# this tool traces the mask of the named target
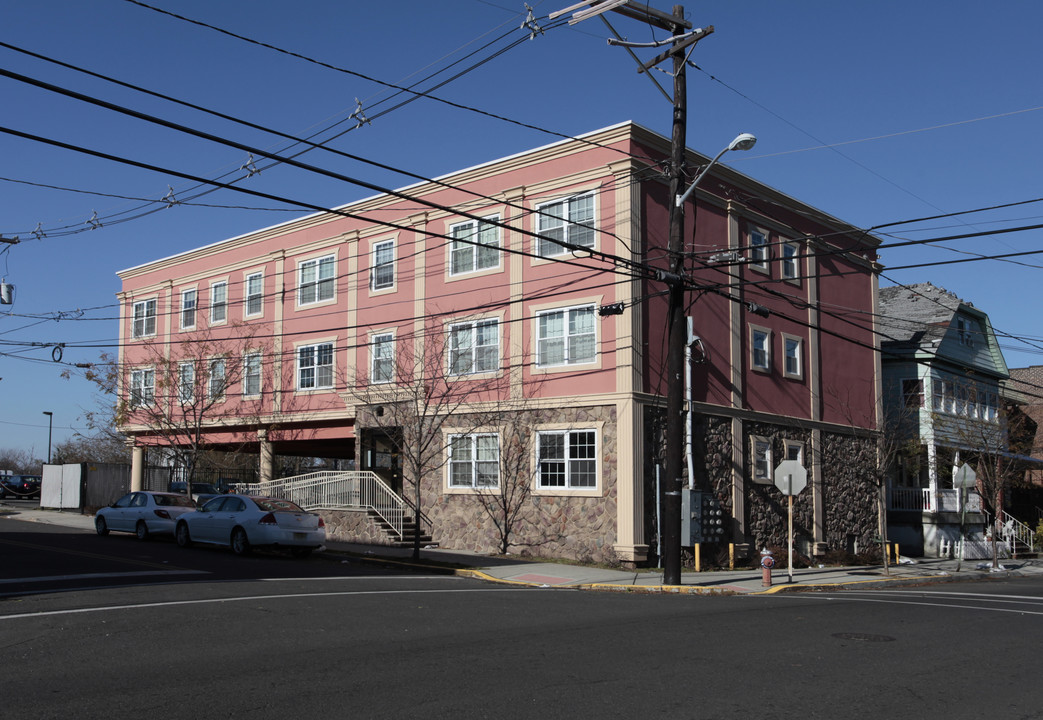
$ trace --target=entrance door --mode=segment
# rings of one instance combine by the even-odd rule
[[[396,444],[392,439],[399,434],[393,429],[368,429],[361,433],[360,442],[361,449],[360,456],[360,469],[374,472],[397,494],[401,497],[403,488],[402,475],[402,460]]]

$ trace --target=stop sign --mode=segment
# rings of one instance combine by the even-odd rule
[[[807,486],[807,471],[797,460],[785,460],[778,465],[774,472],[774,485],[785,495],[797,495]]]

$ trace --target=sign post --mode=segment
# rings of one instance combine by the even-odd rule
[[[782,493],[788,497],[788,574],[789,582],[793,583],[793,496],[800,493],[807,486],[807,471],[797,460],[787,460],[782,462],[774,470],[774,484]]]
[[[965,537],[965,524],[967,493],[968,488],[976,487],[977,477],[975,470],[965,462],[955,470],[953,477],[953,485],[958,490],[960,519],[960,546],[957,561],[957,572],[961,569],[964,557]]]

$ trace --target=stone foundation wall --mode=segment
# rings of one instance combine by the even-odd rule
[[[840,434],[823,433],[823,500],[825,511],[825,541],[831,549],[846,549],[852,536],[863,549],[877,533],[875,488],[870,469],[863,464],[873,458],[871,441]],[[803,444],[803,464],[810,470],[812,463],[812,432],[804,428],[746,421],[744,425],[742,474],[745,478],[746,537],[731,537],[735,543],[747,542],[755,549],[786,546],[788,535],[788,499],[773,484],[763,485],[752,482],[750,437],[755,435],[771,440],[773,468],[786,457],[786,440]],[[713,492],[727,514],[733,514],[732,449],[732,421],[729,417],[705,415],[698,418],[694,436],[696,456],[703,460],[696,468],[696,488]],[[645,510],[646,542],[656,548],[657,533],[654,460],[663,456],[662,409],[649,406],[645,414],[646,448],[646,501]],[[793,498],[795,549],[810,556],[814,540],[814,496],[810,487]]]
[[[849,436],[822,433],[823,472],[824,476],[825,540],[830,549],[848,549],[852,539],[858,550],[865,550],[875,544],[874,537],[878,536],[878,488],[869,463],[875,462],[875,445],[871,439],[853,438]]]
[[[371,519],[366,511],[360,510],[321,510],[321,514],[326,524],[326,535],[329,540],[376,545],[390,545],[390,541]]]
[[[507,504],[510,528],[508,552],[524,556],[571,559],[586,562],[617,564],[619,560],[613,548],[617,538],[617,435],[615,406],[594,407],[533,411],[520,424],[532,419],[537,425],[569,426],[575,428],[601,428],[598,435],[599,493],[596,497],[568,495],[534,494],[530,492],[533,474],[531,468],[524,467],[515,478],[501,478],[516,494]],[[421,510],[430,521],[433,539],[441,548],[466,550],[486,554],[501,553],[505,513],[497,494],[445,493],[445,467],[426,476],[421,485]],[[356,518],[343,518],[335,531],[356,542],[369,542],[373,531]],[[411,500],[416,490],[407,482],[405,492]],[[533,447],[527,450],[530,456],[536,452]]]

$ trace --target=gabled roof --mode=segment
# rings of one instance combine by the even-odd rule
[[[897,355],[944,360],[966,373],[983,371],[998,377],[1007,377],[1008,371],[987,314],[945,289],[927,282],[913,285],[882,288],[879,292],[879,326],[882,337],[881,346],[885,362]],[[957,315],[976,321],[980,328],[980,338],[974,351],[958,346],[954,339]]]
[[[879,292],[879,303],[883,344],[913,348],[928,345],[944,336],[956,312],[964,303],[959,297],[928,282],[909,286],[882,287]]]

